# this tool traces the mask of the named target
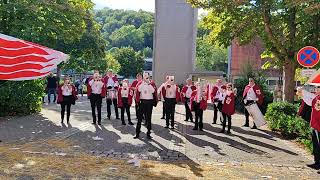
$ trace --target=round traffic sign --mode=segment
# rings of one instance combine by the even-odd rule
[[[298,62],[301,66],[310,68],[315,66],[319,61],[320,59],[320,54],[318,50],[314,47],[310,46],[303,47],[305,48],[300,49],[297,55],[297,60]]]

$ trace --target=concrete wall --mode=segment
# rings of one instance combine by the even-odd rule
[[[186,0],[155,0],[156,4],[154,42],[154,51],[153,74],[153,78],[158,86],[164,81],[166,75],[174,75],[177,83],[184,83],[185,81],[194,70],[194,65],[196,53],[197,18],[197,9],[193,9],[190,4],[186,3]]]

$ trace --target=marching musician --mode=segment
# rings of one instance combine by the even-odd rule
[[[194,86],[191,78],[188,78],[186,81],[186,85],[182,88],[181,93],[181,97],[182,103],[183,101],[185,105],[186,119],[185,121],[188,121],[190,119],[191,122],[193,122],[193,119],[191,111],[189,105],[188,105],[190,102],[191,95],[194,90],[196,90],[196,87]]]
[[[235,96],[234,92],[232,88],[232,84],[230,83],[229,82],[226,86],[226,89],[224,93],[224,99],[222,103],[222,107],[223,121],[223,127],[220,133],[224,133],[225,132],[226,124],[227,118],[228,120],[228,128],[227,133],[230,134],[231,126],[231,117],[235,112]]]
[[[297,91],[297,95],[301,97],[306,104],[312,107],[310,125],[312,129],[312,140],[313,146],[314,164],[308,165],[306,166],[316,169],[320,169],[320,85],[315,86],[315,94],[307,91],[300,88]]]
[[[194,130],[198,130],[203,131],[203,111],[207,109],[207,103],[208,91],[207,87],[206,87],[199,82],[197,82],[196,85],[196,90],[193,91],[191,95],[190,101],[191,103],[191,107],[190,109],[195,112],[195,125],[193,129]]]
[[[67,109],[67,123],[69,124],[70,117],[71,111],[71,105],[75,105],[75,101],[78,99],[77,94],[77,92],[75,87],[72,83],[71,85],[70,79],[67,75],[64,79],[64,83],[62,85],[58,86],[58,96],[57,103],[61,105],[61,123],[64,123],[65,110]]]
[[[165,128],[169,128],[169,120],[171,120],[171,129],[174,129],[174,122],[175,108],[176,104],[180,101],[180,91],[178,85],[177,86],[174,82],[174,76],[169,76],[169,81],[163,86],[161,91],[163,96],[165,100],[166,121],[166,125]]]
[[[93,122],[92,124],[96,125],[96,114],[95,110],[97,107],[98,119],[98,125],[101,125],[101,114],[102,100],[106,95],[106,87],[101,77],[98,72],[95,72],[94,77],[89,79],[92,79],[88,82],[87,87],[87,91],[88,97],[90,100],[91,108],[92,112]]]
[[[133,81],[132,85],[131,83],[131,88],[134,92],[134,96],[133,99],[136,100],[135,95],[136,97],[136,93],[138,82],[139,84],[142,80],[142,74],[140,73],[139,72],[136,76],[137,79]],[[138,118],[138,113],[139,109],[138,109],[139,107],[135,101],[136,118]]]
[[[122,85],[118,90],[118,107],[121,108],[121,117],[122,125],[126,125],[125,121],[124,120],[124,114],[126,110],[128,121],[128,123],[131,125],[133,125],[132,121],[131,123],[130,111],[131,103],[132,105],[133,93],[134,93],[132,88],[130,88],[128,79],[124,79],[122,83]]]
[[[104,82],[107,88],[107,96],[106,100],[107,104],[107,116],[109,120],[111,116],[111,106],[113,103],[115,112],[116,118],[116,119],[120,119],[119,117],[117,103],[117,92],[119,84],[119,82],[116,76],[114,75],[112,70],[110,69],[109,69],[106,76],[104,78]]]
[[[222,92],[223,90],[221,89],[225,89],[225,85],[223,85],[223,83],[221,79],[217,79],[216,84],[213,86],[211,94],[211,99],[213,103],[214,108],[214,112],[213,123],[211,124],[216,124],[217,120],[218,111],[220,111],[221,113],[222,108],[223,92]]]
[[[162,92],[162,88],[166,85],[169,80],[169,76],[166,76],[165,78],[165,82],[161,84],[157,92],[158,95],[159,93],[160,99],[162,102],[163,107],[162,111],[162,115],[161,119],[167,119],[165,118],[166,114],[166,111],[165,100],[164,96]]]
[[[263,103],[264,97],[262,90],[259,86],[255,84],[255,82],[253,78],[249,78],[249,83],[245,88],[243,93],[244,105],[247,106],[253,104],[253,103],[257,103],[258,106],[260,111],[261,111],[261,107]],[[245,115],[246,121],[244,125],[243,126],[245,127],[249,127],[249,113],[245,107]],[[256,125],[254,124],[252,128],[253,129],[257,129]]]
[[[157,96],[157,89],[155,83],[151,81],[148,73],[144,73],[143,76],[143,81],[140,82],[137,86],[136,101],[139,106],[138,122],[136,128],[136,136],[133,138],[135,139],[139,138],[142,120],[142,116],[145,115],[146,124],[147,128],[147,138],[150,139],[152,138],[150,134],[151,134],[151,122],[153,106],[156,107],[158,99]]]

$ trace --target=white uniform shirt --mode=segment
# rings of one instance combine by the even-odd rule
[[[107,87],[111,86],[113,88],[115,84],[115,83],[112,77],[110,77],[108,78]]]
[[[218,100],[223,102],[225,97],[225,93],[218,91],[220,93],[216,93],[218,94],[217,99],[218,97]]]
[[[69,88],[68,86],[64,85],[61,87],[63,97],[64,96],[68,96],[72,95],[72,87]]]
[[[92,93],[95,94],[101,94],[103,85],[103,82],[101,81],[97,81],[91,80],[89,83],[90,87],[91,85]]]
[[[175,85],[170,85],[170,88],[168,88],[168,84],[166,87],[165,85],[166,91],[166,98],[176,98],[176,90],[177,86]]]
[[[252,100],[256,101],[257,99],[257,97],[253,89],[253,87],[252,87],[248,90],[246,98],[244,99],[248,100]]]
[[[121,91],[121,95],[122,97],[126,97],[127,98],[129,94],[129,88],[127,87],[122,87]]]
[[[147,82],[143,82],[139,85],[138,90],[140,93],[140,99],[147,100],[152,100],[153,98],[153,93],[155,93],[155,91],[154,87],[150,84],[145,83]]]
[[[305,90],[302,90],[303,100],[308,106],[312,106],[312,102],[317,95],[316,95]]]
[[[191,86],[187,85],[186,98],[190,98],[192,93],[192,89]]]
[[[219,99],[220,95],[221,97],[221,91],[220,93],[221,89],[222,86],[216,86],[218,85],[214,86],[218,88],[218,91],[217,91],[215,96],[214,99]]]

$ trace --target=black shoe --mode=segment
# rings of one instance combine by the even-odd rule
[[[203,131],[203,129],[199,129],[199,131]]]
[[[135,125],[130,121],[128,124],[131,125]]]
[[[254,125],[251,129],[258,129],[257,126]]]
[[[214,124],[218,124],[215,122],[211,123]]]
[[[139,135],[134,136],[136,137],[132,137],[135,139],[139,139]]]
[[[247,124],[245,124],[241,127],[249,127],[249,125]]]
[[[161,119],[165,119],[165,117],[161,117]]]
[[[183,121],[188,121],[188,119],[187,119]]]
[[[225,131],[226,130],[222,130],[218,133],[224,133]]]
[[[316,164],[311,164],[307,165],[308,167],[313,169],[318,170],[320,169],[320,163],[314,163]]]
[[[117,117],[115,118],[118,120],[121,118]]]
[[[231,134],[231,131],[229,130],[228,129],[227,134]]]
[[[126,123],[124,122],[122,122],[122,125],[126,125]]]
[[[174,127],[169,128],[172,129],[172,130],[176,128]]]
[[[106,117],[109,119],[107,120],[110,120],[110,116]]]
[[[194,128],[191,130],[198,130],[198,128]]]
[[[190,119],[190,122],[194,122],[193,119]]]
[[[96,122],[94,122],[91,124],[96,125]]]
[[[168,126],[163,127],[167,129],[170,127]]]
[[[61,120],[62,125],[64,122],[64,120]]]
[[[147,137],[148,139],[152,139],[152,136],[151,135],[147,135]]]

